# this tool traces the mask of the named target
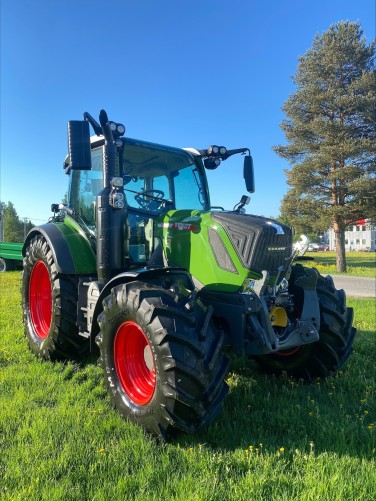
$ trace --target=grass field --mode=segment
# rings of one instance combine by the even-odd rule
[[[346,255],[347,267],[347,271],[345,274],[350,276],[367,277],[376,277],[376,252],[347,252]],[[335,252],[310,252],[305,255],[315,259],[311,262],[311,266],[315,266],[322,274],[337,274],[336,267],[336,256]]]
[[[115,410],[111,409],[107,395],[102,388],[100,371],[93,360],[80,365],[76,363],[42,363],[27,350],[21,318],[19,285],[20,272],[0,273],[0,500],[231,500],[300,500],[351,500],[374,501],[376,490],[376,360],[375,311],[373,299],[349,299],[347,303],[355,308],[357,333],[353,354],[340,372],[325,382],[320,380],[309,386],[286,378],[269,377],[259,373],[254,363],[235,361],[228,379],[230,390],[221,415],[209,428],[195,436],[183,436],[171,444],[161,445],[137,427],[121,419]]]

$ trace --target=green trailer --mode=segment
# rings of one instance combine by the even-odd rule
[[[0,272],[10,271],[22,267],[22,262],[23,258],[22,253],[23,243],[13,242],[0,242]]]

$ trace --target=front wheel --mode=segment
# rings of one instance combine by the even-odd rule
[[[87,339],[79,336],[76,322],[78,294],[78,282],[77,277],[69,275],[62,275],[58,273],[52,252],[46,240],[41,234],[31,240],[26,250],[22,280],[22,301],[24,330],[30,349],[37,355],[45,359],[58,359],[77,358],[85,354],[89,348],[89,343]]]
[[[319,275],[317,285],[317,292],[319,300],[320,314],[320,329],[319,333],[320,339],[316,342],[270,355],[256,357],[257,362],[263,370],[277,374],[284,372],[293,377],[311,381],[316,378],[325,378],[339,370],[352,352],[353,341],[356,330],[352,325],[353,321],[353,309],[346,307],[346,300],[345,291],[335,289],[332,277]],[[302,311],[303,303],[303,290],[295,284],[296,279],[305,273],[305,268],[300,265],[295,265],[291,274],[289,290],[294,296],[294,304],[296,311]]]
[[[221,410],[222,401],[228,391],[224,380],[228,367],[228,362],[221,352],[223,337],[217,335],[211,327],[210,320],[201,303],[197,300],[191,312],[179,302],[176,295],[162,288],[137,282],[116,286],[103,302],[104,311],[99,316],[100,333],[96,339],[101,354],[100,363],[104,371],[105,383],[115,406],[123,416],[140,425],[163,441],[171,438],[178,431],[193,433],[213,420]]]

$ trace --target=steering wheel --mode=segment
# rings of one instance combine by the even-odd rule
[[[141,192],[136,194],[134,198],[139,205],[143,209],[154,209],[154,210],[158,209],[162,200],[164,196],[164,192],[160,190],[153,189],[149,190],[145,190]],[[157,202],[157,207],[153,207],[153,202]]]

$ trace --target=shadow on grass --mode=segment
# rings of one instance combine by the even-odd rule
[[[353,354],[340,372],[324,381],[318,380],[310,385],[284,376],[278,377],[261,374],[256,363],[248,361],[236,361],[228,378],[230,391],[225,402],[222,414],[206,429],[196,436],[182,438],[180,443],[185,445],[204,443],[209,447],[232,451],[239,448],[247,449],[250,445],[255,450],[273,453],[281,449],[310,451],[314,445],[316,452],[330,452],[340,455],[349,455],[369,459],[374,457],[376,447],[375,392],[375,372],[376,350],[374,342],[367,351],[367,361],[363,349]]]
[[[262,374],[254,361],[236,358],[232,359],[232,368],[226,379],[230,389],[224,403],[222,412],[211,425],[195,435],[181,435],[172,442],[172,446],[190,448],[204,444],[207,449],[232,452],[252,447],[255,453],[274,453],[282,448],[286,451],[311,451],[313,446],[316,452],[330,452],[342,456],[346,455],[369,459],[373,458],[376,450],[376,389],[375,385],[376,351],[375,332],[363,330],[358,333],[353,353],[341,371],[325,381],[318,380],[310,385],[284,376],[278,377]],[[84,361],[55,365],[54,371],[60,372],[64,381],[76,384],[86,391],[94,408],[108,406],[108,411],[119,415],[116,409],[111,410],[107,392],[103,388],[103,374],[97,366],[98,350],[94,351]],[[134,426],[123,420],[124,427],[129,429]],[[145,440],[154,440],[151,436],[145,435]]]

